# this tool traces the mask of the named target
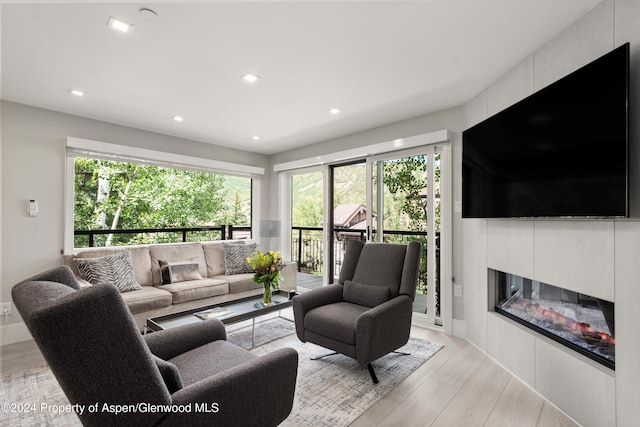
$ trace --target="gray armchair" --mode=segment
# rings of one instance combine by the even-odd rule
[[[298,353],[293,349],[283,348],[261,357],[227,342],[224,325],[215,319],[142,336],[115,286],[95,286],[80,290],[72,271],[67,266],[57,268],[17,284],[12,290],[13,300],[70,403],[85,406],[84,414],[77,414],[84,426],[186,426],[210,425],[223,426],[275,426],[287,418],[292,408],[297,372]],[[89,411],[90,405],[98,404],[97,410]],[[116,415],[115,409],[127,410]]]
[[[297,335],[301,341],[314,343],[357,360],[361,365],[367,365],[374,383],[378,382],[371,362],[405,345],[408,341],[410,333],[412,314],[421,255],[421,245],[417,242],[411,242],[407,245],[380,243],[365,243],[353,240],[348,242],[338,283],[297,295],[293,299],[294,315]]]

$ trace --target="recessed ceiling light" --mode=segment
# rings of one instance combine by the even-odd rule
[[[69,89],[69,93],[75,96],[81,97],[84,96],[84,92],[80,90],[76,89]]]
[[[252,139],[252,140],[256,141],[260,140],[260,137],[256,135],[257,136],[253,136]]]
[[[152,21],[156,21],[158,20],[158,16],[156,12],[148,8],[142,8],[138,11],[140,15],[147,20]]]
[[[126,33],[132,30],[133,29],[133,25],[127,23],[119,19],[113,17],[109,17],[107,24],[107,27],[121,32]]]
[[[184,117],[180,116],[173,116],[172,119],[177,122],[182,122],[184,121]]]
[[[255,82],[262,77],[252,73],[246,73],[242,75],[241,78],[247,82],[253,83],[254,82]]]
[[[335,115],[341,113],[341,110],[337,108],[333,108],[329,110],[329,113]]]

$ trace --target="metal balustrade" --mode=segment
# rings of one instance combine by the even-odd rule
[[[87,236],[87,243],[76,241],[75,247],[87,247],[104,246],[107,237],[104,237],[104,241],[99,241],[98,236],[109,236],[107,235],[119,236],[126,235],[131,237],[124,241],[118,238],[113,246],[138,244],[147,243],[168,243],[209,240],[225,240],[243,238],[251,238],[252,226],[221,225],[219,226],[162,228],[126,229],[108,230],[74,230],[74,236]]]

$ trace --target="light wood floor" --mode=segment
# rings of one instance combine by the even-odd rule
[[[356,420],[350,427],[388,427],[395,426],[410,427],[445,426],[530,427],[578,426],[574,422],[467,341],[435,331],[413,327],[412,336],[445,345],[441,350]]]
[[[411,336],[442,344],[446,346],[355,421],[350,427],[395,427],[460,426],[530,427],[578,426],[575,423],[472,345],[464,340],[435,331],[414,327]],[[2,346],[2,375],[22,370],[47,365],[33,341]]]

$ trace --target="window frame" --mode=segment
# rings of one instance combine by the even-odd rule
[[[72,254],[74,250],[74,219],[75,157],[84,157],[140,164],[191,170],[210,173],[246,177],[251,179],[251,225],[257,224],[261,217],[260,196],[261,181],[265,172],[264,168],[183,155],[157,150],[153,150],[84,139],[68,137],[66,143],[64,214],[64,236],[62,254],[67,255]]]

